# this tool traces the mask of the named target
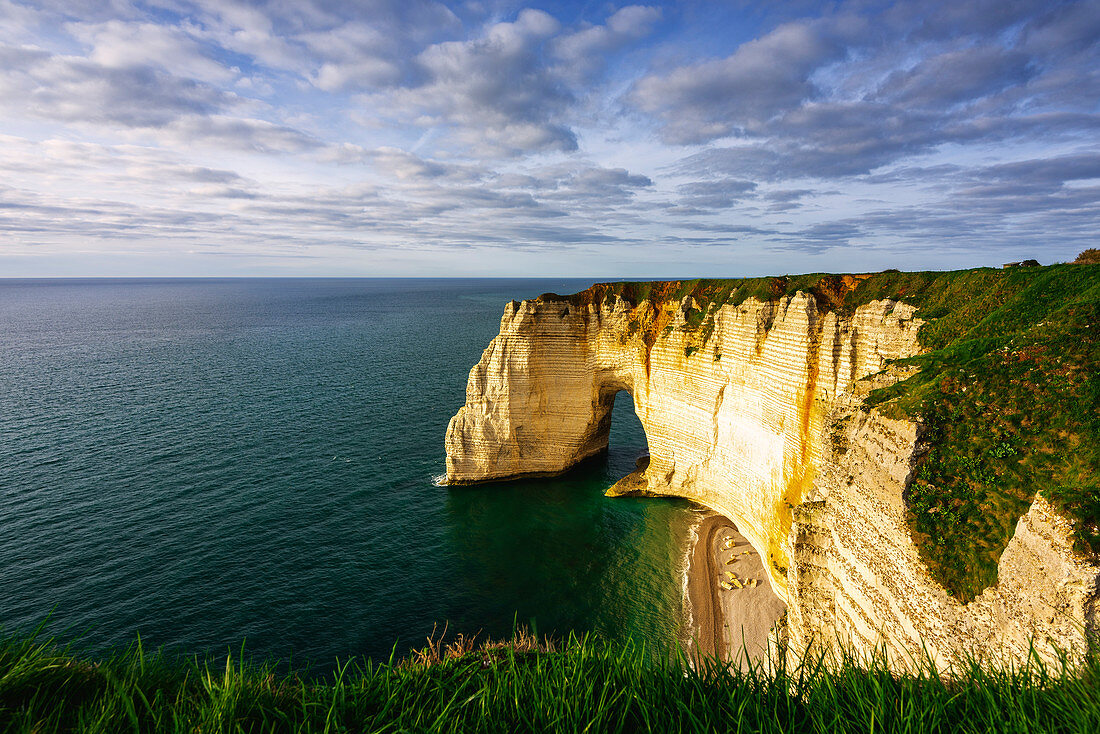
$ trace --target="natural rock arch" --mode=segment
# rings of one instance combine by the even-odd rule
[[[852,380],[882,368],[889,360],[916,352],[919,323],[905,304],[879,302],[862,307],[849,322],[819,311],[812,296],[801,294],[774,302],[749,301],[714,313],[714,329],[705,340],[685,325],[694,303],[633,305],[621,299],[582,307],[548,298],[508,304],[500,330],[470,374],[466,404],[452,420],[447,435],[449,484],[557,474],[606,449],[613,394],[628,390],[646,435],[652,459],[646,473],[647,492],[687,497],[722,512],[736,522],[759,553],[768,559],[772,584],[780,594],[786,587],[792,506],[802,502],[815,476],[824,417],[834,396],[846,389]]]
[[[707,328],[700,328],[694,302],[630,302],[618,297],[582,302],[550,297],[508,304],[499,331],[469,375],[466,403],[452,419],[446,435],[448,484],[458,484],[558,474],[607,448],[612,399],[621,389],[630,392],[652,457],[643,477],[646,492],[690,498],[731,518],[765,561],[772,587],[789,609],[788,628],[793,649],[801,649],[813,639],[848,642],[858,654],[884,644],[897,665],[927,653],[943,663],[964,652],[1026,660],[1032,641],[1053,660],[1051,642],[1069,652],[1082,652],[1093,625],[1086,616],[1097,597],[1097,569],[1074,556],[1069,526],[1040,498],[1022,518],[1001,560],[998,583],[964,606],[930,577],[909,534],[902,497],[917,451],[917,425],[859,410],[858,380],[879,372],[893,360],[917,353],[920,322],[909,305],[892,301],[867,302],[848,316],[820,310],[813,296],[801,292],[772,301],[748,300],[711,309]]]

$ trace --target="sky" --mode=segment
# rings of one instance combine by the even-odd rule
[[[1011,0],[645,3],[383,0],[0,0],[0,277],[111,276],[452,276],[703,277],[989,266],[1026,258],[1062,263],[1097,243],[1100,226],[1100,3]]]

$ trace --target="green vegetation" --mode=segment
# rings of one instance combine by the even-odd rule
[[[1076,670],[1047,668],[1036,662],[1017,670],[984,670],[975,664],[959,668],[949,680],[927,664],[915,675],[890,674],[880,662],[862,668],[847,660],[827,671],[819,658],[769,675],[759,668],[742,674],[711,661],[692,671],[682,656],[657,659],[633,644],[613,645],[586,639],[574,640],[557,653],[521,642],[478,649],[460,642],[450,655],[431,646],[408,661],[379,665],[348,662],[321,679],[282,670],[274,664],[251,664],[231,655],[223,661],[172,658],[144,652],[139,644],[98,662],[33,638],[0,640],[0,730],[7,732],[370,732],[631,731],[683,732],[1100,732],[1100,698],[1095,695],[1100,666],[1094,658]]]
[[[848,275],[813,274],[767,278],[600,284],[566,299],[577,304],[604,302],[617,295],[636,306],[647,299],[678,302],[691,295],[700,309],[690,312],[704,344],[713,329],[713,313],[723,304],[737,305],[751,297],[767,301],[802,291],[813,294],[820,310],[850,314],[861,304],[887,297],[917,306],[917,316],[927,322],[919,334],[925,354],[904,362],[920,366],[920,372],[906,381],[871,394],[867,403],[895,416],[922,417],[924,440],[929,446],[907,495],[909,522],[917,547],[935,578],[960,600],[969,601],[996,580],[998,561],[1019,520],[1039,491],[1073,522],[1077,550],[1093,559],[1100,554],[1100,266],[1085,264],[958,271]],[[1078,262],[1091,262],[1097,251],[1085,251]]]
[[[917,546],[935,576],[956,596],[967,602],[996,580],[998,559],[1038,490],[1073,521],[1077,551],[1095,558],[1100,549],[1100,281],[1100,267],[1071,265],[991,271],[898,274],[866,281],[852,294],[857,299],[892,297],[917,305],[919,316],[929,321],[920,334],[927,353],[907,361],[922,370],[905,382],[872,394],[868,402],[890,413],[922,416],[929,449],[908,492],[909,519]]]
[[[549,293],[539,296],[542,301],[565,301],[579,307],[595,303],[608,303],[615,297],[621,298],[634,307],[646,301],[653,303],[680,302],[690,295],[700,307],[689,311],[686,321],[694,327],[700,326],[705,318],[724,304],[738,305],[752,297],[762,300],[771,300],[800,291],[812,292],[827,310],[840,301],[846,291],[845,282],[853,282],[850,276],[816,273],[807,275],[737,279],[697,279],[678,281],[634,281],[596,284],[583,292],[565,296]]]

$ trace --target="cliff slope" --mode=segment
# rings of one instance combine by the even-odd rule
[[[974,339],[961,309],[986,319],[1028,283],[1013,288],[996,270],[971,275],[915,274],[602,285],[568,298],[552,295],[507,305],[499,332],[469,376],[466,404],[451,421],[446,436],[448,482],[455,484],[555,474],[607,448],[610,411],[619,391],[628,393],[645,430],[652,457],[643,477],[645,492],[691,498],[732,518],[764,559],[776,593],[788,604],[790,641],[795,648],[838,638],[865,652],[882,643],[896,660],[919,654],[922,646],[943,662],[966,650],[986,656],[1024,656],[1030,639],[1080,653],[1095,622],[1098,567],[1088,562],[1089,507],[1066,510],[1089,491],[1064,496],[1058,509],[1045,499],[991,511],[1008,530],[991,542],[996,584],[952,586],[950,564],[939,563],[922,518],[938,515],[937,490],[923,466],[945,446],[930,443],[911,403],[942,386],[929,378],[945,369],[920,360]],[[935,299],[951,285],[986,293],[987,299],[961,298],[966,307],[936,311]],[[966,366],[999,346],[990,336],[949,365]],[[914,512],[912,494],[915,480],[932,500]],[[962,512],[947,496],[944,513]],[[927,327],[917,305],[934,317]],[[1094,482],[1093,465],[1079,475]]]

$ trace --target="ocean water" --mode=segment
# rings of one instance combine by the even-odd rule
[[[445,470],[443,439],[448,420],[463,402],[467,374],[495,333],[506,301],[547,291],[574,292],[590,284],[580,280],[231,279],[227,280],[0,280],[0,625],[5,633],[27,631],[48,618],[48,630],[95,653],[131,643],[139,633],[147,646],[215,656],[244,643],[252,655],[322,668],[354,655],[382,660],[420,645],[436,624],[469,634],[507,636],[517,620],[545,633],[594,632],[607,638],[635,637],[656,650],[683,639],[682,568],[696,511],[685,501],[604,498],[603,489],[631,470],[646,441],[626,392],[616,402],[608,457],[561,478],[446,489],[432,483]]]

